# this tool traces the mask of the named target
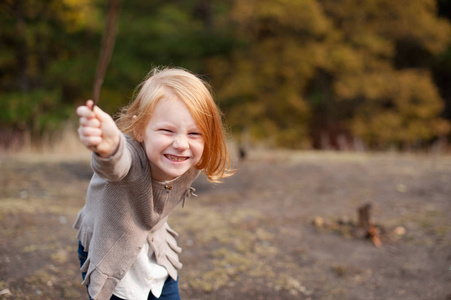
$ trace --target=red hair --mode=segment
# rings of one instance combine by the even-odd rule
[[[230,158],[226,143],[224,126],[222,120],[222,115],[218,107],[214,101],[209,89],[209,85],[199,78],[186,70],[177,68],[166,68],[162,69],[153,69],[146,78],[137,88],[138,94],[130,104],[122,109],[117,122],[120,130],[136,139],[143,132],[151,117],[156,105],[161,99],[174,97],[182,102],[186,105],[201,131],[205,143],[202,158],[195,167],[205,172],[211,182],[218,182],[223,178],[230,176],[234,173],[230,171]]]

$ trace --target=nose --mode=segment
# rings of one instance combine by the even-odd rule
[[[180,150],[184,150],[189,148],[188,140],[187,137],[181,135],[177,135],[179,136],[176,136],[173,143],[173,147],[176,149]]]

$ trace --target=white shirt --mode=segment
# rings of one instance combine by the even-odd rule
[[[147,240],[144,245],[135,262],[128,271],[116,287],[113,294],[118,297],[123,299],[142,300],[147,300],[150,292],[158,299],[161,295],[164,284],[169,275],[166,268],[157,264],[154,255],[153,251]]]

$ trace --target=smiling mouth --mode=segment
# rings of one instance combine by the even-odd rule
[[[178,156],[166,154],[164,156],[170,160],[174,162],[180,162],[184,161],[188,159],[188,157],[182,156]]]

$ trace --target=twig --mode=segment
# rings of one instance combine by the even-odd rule
[[[92,110],[99,101],[101,88],[108,65],[111,59],[114,47],[116,34],[117,30],[117,25],[120,9],[121,0],[109,0],[108,4],[107,13],[107,17],[105,30],[102,39],[101,50],[99,58],[96,72],[96,76],[94,81],[93,96],[93,103]]]

